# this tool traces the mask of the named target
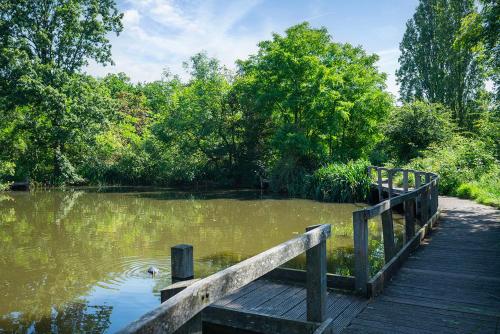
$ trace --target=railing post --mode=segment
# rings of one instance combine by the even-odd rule
[[[439,192],[438,183],[439,181],[436,177],[434,185],[434,210],[433,214],[434,214],[438,211],[439,203]]]
[[[403,186],[404,192],[408,192],[408,170],[403,170]]]
[[[368,247],[368,222],[365,216],[365,210],[353,212],[353,224],[355,267],[355,288],[357,292],[366,295],[367,293],[367,284],[369,276]]]
[[[307,294],[306,301],[307,321],[322,322],[326,320],[326,306],[327,284],[327,273],[326,244],[326,240],[323,240],[317,245],[311,248],[306,251],[306,264],[307,270],[306,275],[306,288]],[[306,228],[306,232],[319,226],[311,226]]]
[[[406,242],[408,242],[415,234],[415,205],[416,199],[409,199],[404,202],[405,225],[405,230]]]
[[[429,190],[428,186],[424,186],[423,190],[420,196],[420,200],[421,206],[420,215],[421,223],[422,225],[426,224],[429,218],[428,213],[429,215],[429,200],[428,202],[429,196]]]
[[[193,249],[192,245],[185,244],[181,244],[175,246],[171,248],[171,275],[173,283],[181,281],[189,280],[194,278],[194,270]]]
[[[388,171],[388,198],[390,199],[392,198],[393,184],[393,171],[394,170],[390,169]]]
[[[431,216],[432,218],[432,200],[434,195],[433,192],[432,185],[428,183],[432,182],[431,181],[431,174],[429,173],[425,173],[425,183],[428,184],[428,192],[427,196],[428,204],[428,218],[429,220]]]
[[[420,188],[421,184],[421,176],[420,172],[416,171],[414,172],[415,182],[415,189],[416,189]],[[420,217],[421,207],[421,205],[420,196],[417,196],[415,205],[416,205],[415,209],[416,211],[416,215]]]
[[[382,170],[379,168],[377,168],[377,176],[378,192],[379,202],[381,202],[383,201],[383,197],[382,180]]]
[[[395,251],[394,232],[392,212],[392,209],[388,209],[381,214],[383,233],[384,255],[386,263],[390,261],[394,255]]]

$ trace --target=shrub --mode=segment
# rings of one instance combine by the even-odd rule
[[[366,200],[369,192],[370,182],[366,170],[369,162],[362,160],[351,161],[346,164],[333,163],[320,168],[309,178],[308,182],[309,196],[317,200],[336,202],[353,202]]]
[[[434,104],[418,101],[394,109],[391,114],[384,130],[386,138],[385,144],[387,151],[392,153],[396,159],[403,161],[408,161],[421,155],[421,153],[431,145],[449,140],[453,134],[454,126],[451,120],[451,113],[446,108],[439,104]]]
[[[433,145],[423,153],[423,157],[415,159],[406,166],[418,170],[431,171],[440,175],[440,193],[448,195],[457,195],[458,188],[463,184],[470,183],[479,180],[485,175],[493,172],[496,168],[497,162],[492,153],[488,150],[487,146],[484,142],[459,136],[455,136],[450,142],[439,145]]]
[[[465,183],[459,186],[457,190],[456,195],[462,198],[468,198],[473,199],[480,203],[500,208],[500,169],[497,168],[497,170],[491,173],[485,175],[478,180],[469,183]]]

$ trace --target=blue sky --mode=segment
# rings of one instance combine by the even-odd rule
[[[326,26],[335,41],[360,45],[371,53],[376,53],[380,56],[379,69],[388,74],[387,86],[389,91],[397,96],[397,88],[394,77],[399,53],[399,43],[403,35],[406,21],[412,16],[419,0],[244,0],[119,0],[118,5],[124,16],[124,30],[119,37],[112,37],[114,66],[103,67],[92,63],[87,70],[91,74],[102,76],[109,72],[125,72],[134,81],[152,81],[160,78],[164,68],[175,74],[187,77],[181,63],[196,53],[203,50],[230,68],[234,68],[234,61],[248,56],[257,50],[256,44],[262,40],[270,39],[272,32],[282,33],[286,28],[306,20],[316,27]]]

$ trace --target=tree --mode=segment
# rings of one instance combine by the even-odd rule
[[[420,0],[419,4],[413,17],[407,22],[405,34],[400,45],[401,55],[399,59],[400,67],[396,72],[397,79],[400,85],[401,98],[405,102],[421,99],[433,103],[440,103],[450,108],[459,126],[466,129],[471,126],[475,117],[473,110],[477,99],[484,87],[484,71],[475,53],[468,48],[453,44],[459,33],[462,20],[476,11],[473,0]]]
[[[385,127],[384,131],[386,144],[390,153],[397,159],[401,161],[406,162],[418,156],[432,144],[439,144],[451,139],[453,135],[454,126],[451,117],[451,112],[446,108],[439,104],[431,104],[420,101],[416,101],[393,109],[388,120],[384,125]]]
[[[495,98],[498,103],[500,96],[500,2],[493,0],[481,0],[481,9],[480,13],[474,12],[469,14],[462,19],[459,33],[454,42],[457,48],[467,48],[472,52],[474,52],[485,65],[487,69],[487,76],[491,78],[495,85],[496,93]]]
[[[245,127],[245,159],[257,165],[262,161],[284,177],[286,183],[298,174],[311,171],[326,161],[355,159],[366,155],[379,136],[376,122],[383,118],[392,103],[389,96],[385,91],[385,76],[376,69],[377,55],[367,55],[363,48],[333,42],[326,28],[312,29],[307,22],[288,28],[283,36],[274,33],[272,40],[260,42],[258,52],[247,60],[238,62],[239,70],[234,89],[243,112]]]
[[[229,106],[228,98],[231,77],[228,71],[214,58],[210,58],[204,53],[199,53],[192,57],[185,65],[191,76],[186,85],[179,85],[172,95],[168,108],[158,115],[158,121],[153,127],[153,132],[161,141],[169,146],[169,151],[175,156],[182,157],[175,162],[179,171],[179,181],[192,181],[202,176],[213,179],[221,176],[228,178],[232,171],[235,160],[239,138],[237,134],[238,129],[239,113]]]
[[[99,116],[91,113],[96,109],[91,108],[82,113],[76,111],[78,107],[69,107],[70,102],[79,99],[78,90],[71,89],[70,84],[83,78],[75,74],[91,59],[102,64],[111,63],[111,47],[107,36],[109,32],[119,33],[122,29],[121,17],[113,0],[94,1],[90,0],[51,0],[47,1],[9,0],[0,0],[0,89],[0,100],[8,111],[25,106],[27,114],[24,118],[29,120],[22,127],[32,138],[30,150],[39,151],[52,156],[52,182],[57,183],[64,182],[73,168],[66,154],[67,142],[72,138],[68,133],[68,124],[85,124],[87,118],[94,119]],[[88,128],[79,128],[80,132],[84,132]]]

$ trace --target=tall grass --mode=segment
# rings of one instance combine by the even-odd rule
[[[308,197],[321,201],[336,202],[353,202],[366,200],[369,193],[370,185],[370,181],[366,171],[368,165],[368,161],[359,160],[357,161],[351,161],[346,164],[334,163],[325,166],[317,170],[311,175],[307,181]]]

